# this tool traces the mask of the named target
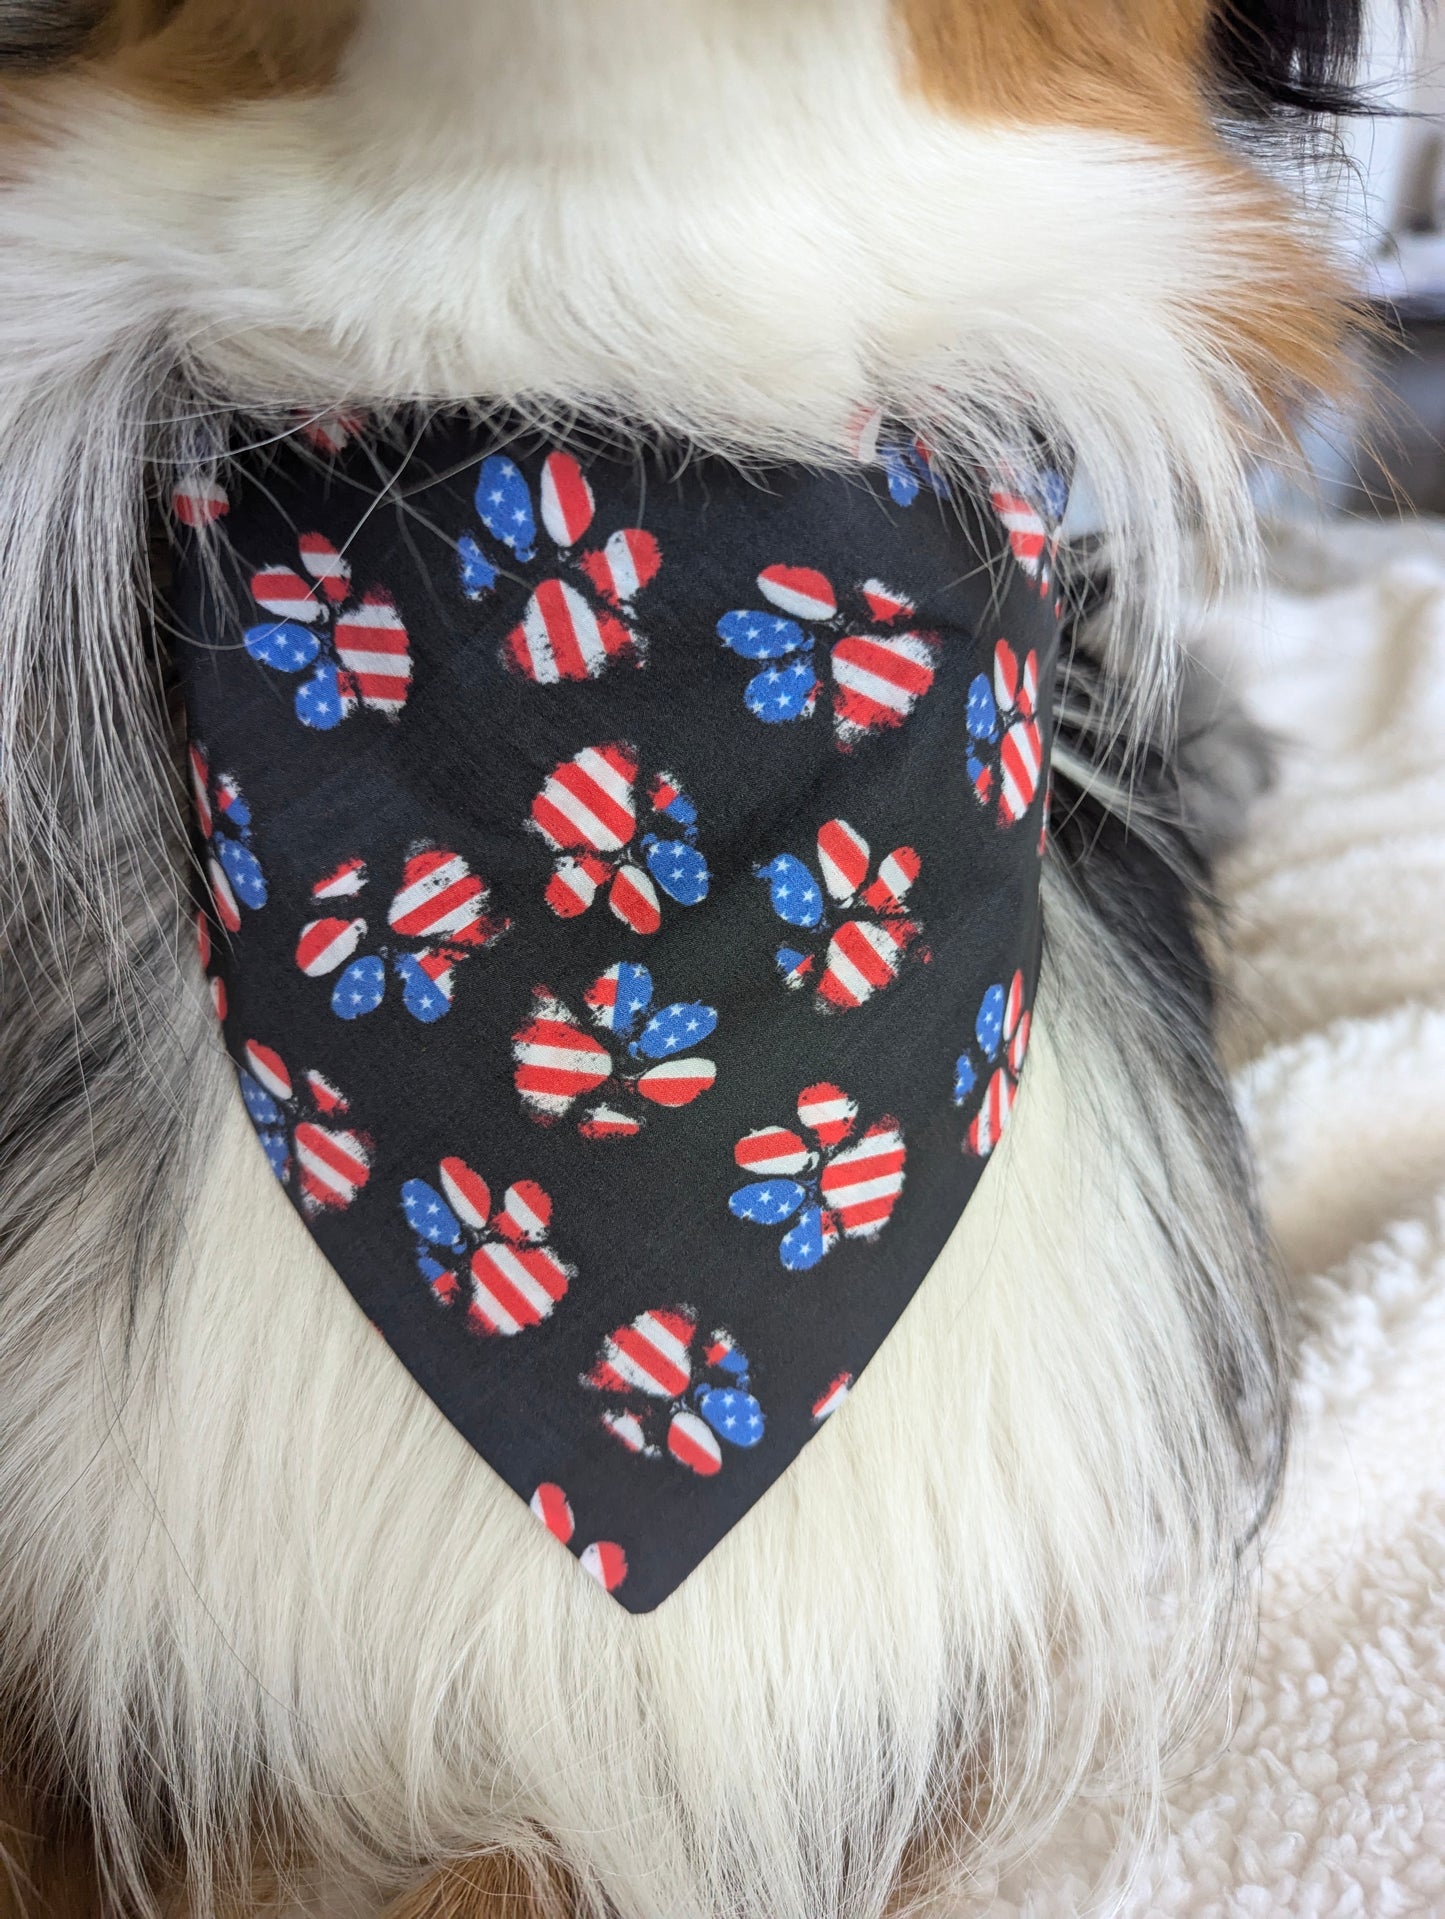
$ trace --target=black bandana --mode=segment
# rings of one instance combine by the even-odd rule
[[[176,594],[195,801],[210,887],[201,944],[245,1103],[273,1169],[326,1257],[420,1385],[556,1536],[632,1611],[656,1607],[766,1491],[848,1392],[943,1248],[1007,1120],[1024,1060],[1040,944],[1038,891],[1057,618],[1049,572],[1063,489],[1051,472],[952,495],[920,446],[871,440],[857,469],[742,471],[720,460],[505,439],[449,416],[400,457],[350,421],[330,419],[176,496],[178,519],[220,522],[209,564],[183,553]]]

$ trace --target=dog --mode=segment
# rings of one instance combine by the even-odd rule
[[[1279,175],[1277,146],[1345,104],[1359,11],[1341,0],[668,0],[13,0],[1,7],[0,758],[4,916],[0,1050],[0,1618],[9,1912],[383,1914],[419,1919],[855,1919],[963,1908],[1087,1798],[1114,1808],[1119,1872],[1150,1829],[1171,1755],[1221,1704],[1249,1621],[1251,1566],[1285,1460],[1290,1361],[1285,1318],[1239,1128],[1213,1047],[1211,862],[1241,824],[1262,754],[1236,712],[1206,698],[1178,638],[1196,557],[1217,582],[1247,574],[1256,549],[1248,480],[1316,395],[1341,390],[1351,310],[1339,269]],[[171,588],[176,543],[159,503],[227,482],[227,448],[369,412],[396,434],[458,402],[640,443],[665,436],[723,462],[837,466],[864,407],[905,423],[942,473],[993,470],[1040,444],[1088,481],[1054,567],[1064,635],[1033,1041],[1012,1121],[945,1249],[840,1411],[658,1609],[635,1618],[586,1578],[366,1326],[258,1153],[193,952]]]

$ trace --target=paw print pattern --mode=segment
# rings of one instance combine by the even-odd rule
[[[976,1055],[968,1050],[957,1060],[953,1098],[956,1105],[965,1106],[971,1103],[982,1075],[988,1075],[982,1099],[966,1133],[966,1149],[976,1157],[987,1157],[996,1146],[1009,1121],[1029,1043],[1032,1014],[1026,1005],[1023,972],[1016,971],[1006,992],[1002,984],[993,984],[984,994],[975,1023]]]
[[[410,848],[399,887],[388,908],[387,923],[395,939],[358,958],[352,957],[368,934],[367,918],[330,915],[307,922],[299,937],[295,957],[299,969],[310,978],[323,978],[345,966],[331,994],[331,1008],[338,1018],[352,1021],[374,1012],[386,998],[388,956],[408,1012],[421,1023],[432,1024],[450,1012],[455,989],[455,967],[497,943],[511,928],[511,920],[489,911],[490,890],[458,853],[425,842]],[[311,888],[313,898],[323,903],[358,896],[368,883],[367,867],[359,858],[345,861]]]
[[[174,518],[183,526],[194,529],[213,523],[227,514],[230,509],[229,495],[220,482],[211,475],[193,474],[178,482],[172,493],[171,505]]]
[[[552,1217],[552,1200],[540,1185],[527,1179],[509,1186],[494,1213],[488,1184],[463,1160],[451,1156],[439,1162],[439,1190],[421,1178],[405,1181],[400,1192],[404,1215],[416,1237],[418,1269],[438,1303],[450,1307],[460,1295],[464,1271],[469,1280],[468,1324],[479,1333],[511,1337],[549,1318],[577,1273],[546,1244]]]
[[[980,803],[993,810],[999,827],[1008,828],[1025,817],[1039,788],[1043,765],[1043,737],[1037,713],[1038,663],[1036,651],[1029,651],[1021,669],[1016,653],[1006,640],[1000,639],[995,648],[992,687],[986,674],[977,674],[969,689],[966,723],[969,736],[968,771]]]
[[[504,662],[511,670],[539,685],[598,679],[615,661],[641,665],[645,642],[628,617],[633,601],[658,573],[662,558],[654,536],[639,527],[619,529],[599,548],[574,552],[595,517],[595,497],[580,464],[571,454],[553,450],[542,465],[539,490],[542,525],[556,549],[552,573],[534,585],[520,622],[501,643]],[[482,464],[475,494],[476,509],[488,535],[520,565],[529,565],[536,555],[537,529],[531,490],[519,466],[509,457],[494,454]],[[463,591],[472,599],[482,599],[494,589],[499,571],[472,535],[462,534],[457,545]]]
[[[854,1009],[894,982],[906,952],[923,931],[920,922],[906,917],[904,904],[922,864],[912,847],[898,847],[881,861],[876,878],[865,887],[871,858],[868,842],[844,820],[832,819],[819,828],[816,845],[821,888],[809,868],[793,855],[783,854],[753,869],[769,885],[772,909],[785,924],[813,932],[856,906],[865,909],[865,917],[846,917],[833,929],[816,987],[815,1007],[824,1012]],[[785,944],[777,949],[776,963],[788,987],[800,990],[817,972],[818,952],[805,952]]]
[[[187,751],[193,799],[201,832],[207,843],[206,868],[217,919],[226,932],[235,934],[242,925],[241,907],[257,911],[267,903],[267,888],[263,870],[252,848],[252,814],[234,778],[228,774],[212,776],[205,750],[193,743]]]
[[[648,937],[656,932],[662,923],[660,892],[678,905],[692,907],[706,899],[711,881],[707,861],[696,848],[697,810],[670,773],[660,773],[649,783],[647,804],[658,828],[638,836],[638,754],[626,742],[612,742],[584,749],[555,768],[532,803],[530,822],[557,858],[544,896],[558,918],[575,918],[588,911],[605,882],[610,911],[634,932]]]
[[[709,1038],[718,1024],[715,1008],[698,1002],[674,1003],[652,1013],[653,983],[646,967],[618,962],[587,987],[583,996],[590,1018],[600,1030],[626,1043],[626,1055],[638,1063],[653,1062],[634,1074],[618,1066],[608,1045],[584,1028],[574,1014],[544,986],[534,987],[530,1021],[513,1036],[514,1082],[528,1113],[545,1124],[568,1116],[576,1101],[596,1092],[606,1095],[604,1101],[586,1108],[577,1127],[583,1137],[596,1140],[637,1137],[645,1123],[646,1106],[676,1108],[689,1105],[714,1085],[717,1069],[713,1062],[687,1050]]]
[[[563,1489],[554,1483],[546,1482],[537,1487],[529,1503],[532,1513],[561,1544],[569,1545],[575,1534],[576,1527],[572,1507]],[[625,1551],[613,1541],[600,1541],[586,1545],[577,1556],[584,1570],[608,1592],[615,1592],[627,1578],[628,1566]]]
[[[854,429],[854,450],[861,465],[882,467],[886,477],[890,496],[900,506],[911,506],[925,488],[938,498],[949,499],[951,494],[948,484],[936,465],[931,451],[923,439],[905,436],[886,429],[882,409],[874,408],[861,411],[856,417]]]
[[[990,501],[1007,533],[1013,557],[1028,578],[1036,584],[1041,598],[1048,600],[1052,588],[1061,526],[1068,503],[1068,484],[1056,469],[1016,470],[996,478],[990,489]],[[1055,611],[1061,610],[1056,600]]]
[[[266,567],[252,576],[251,591],[260,608],[279,617],[247,628],[243,637],[247,652],[260,663],[289,675],[315,669],[299,686],[293,701],[298,718],[312,730],[331,731],[360,707],[396,718],[404,708],[411,688],[412,664],[407,632],[390,594],[380,587],[370,587],[360,599],[353,597],[350,562],[319,533],[301,534],[298,555],[307,578],[285,566]]]
[[[837,1375],[814,1403],[811,1410],[814,1423],[821,1424],[840,1408],[850,1394],[854,1376],[846,1371]]]
[[[735,1147],[736,1165],[756,1178],[730,1195],[729,1207],[735,1218],[771,1228],[795,1221],[780,1241],[780,1263],[790,1271],[810,1271],[832,1250],[839,1237],[874,1241],[888,1224],[905,1183],[906,1147],[900,1126],[891,1116],[878,1120],[856,1138],[857,1105],[835,1085],[821,1082],[802,1091],[797,1104],[798,1119],[819,1144],[811,1149],[800,1134],[786,1127],[768,1126],[746,1135]]]
[[[828,647],[834,730],[838,745],[847,750],[866,737],[901,726],[934,683],[937,635],[908,627],[916,612],[909,599],[874,579],[857,588],[858,614],[852,618],[840,610],[839,596],[825,574],[809,568],[773,564],[757,576],[758,589],[773,611],[729,611],[716,628],[726,647],[747,660],[766,662],[745,687],[744,701],[752,715],[770,725],[811,718],[822,686],[815,665],[818,646]]]
[[[643,1313],[607,1336],[592,1370],[583,1377],[584,1385],[612,1396],[613,1404],[600,1416],[603,1427],[628,1451],[651,1459],[666,1455],[702,1478],[715,1476],[723,1466],[722,1444],[745,1450],[759,1444],[765,1433],[765,1417],[750,1389],[748,1360],[726,1331],[714,1331],[696,1362],[693,1351],[698,1316],[692,1307],[675,1306]]]
[[[334,1085],[318,1072],[307,1071],[298,1084],[277,1051],[250,1039],[245,1045],[239,1078],[243,1101],[274,1173],[287,1187],[298,1191],[303,1211],[310,1217],[324,1211],[344,1211],[352,1205],[369,1181],[373,1149],[368,1136],[333,1123],[348,1111],[348,1101]]]

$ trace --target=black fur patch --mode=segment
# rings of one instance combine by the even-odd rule
[[[1281,114],[1311,116],[1361,112],[1365,106],[1353,83],[1363,36],[1365,0],[1219,0],[1211,25],[1212,54],[1222,102],[1227,111],[1263,120]]]

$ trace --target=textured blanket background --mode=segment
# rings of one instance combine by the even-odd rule
[[[1282,537],[1265,606],[1215,619],[1210,632],[1234,653],[1255,713],[1283,738],[1282,776],[1226,880],[1239,945],[1228,1047],[1304,1336],[1294,1457],[1282,1512],[1265,1557],[1262,1631],[1232,1740],[1172,1791],[1167,1833],[1121,1908],[1132,1919],[1378,1919],[1445,1913],[1445,523],[1346,527]],[[988,1907],[1000,1919],[1060,1919],[1088,1910],[1082,1887],[1093,1836],[1088,1823]]]

